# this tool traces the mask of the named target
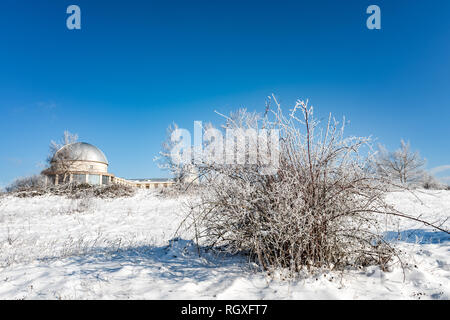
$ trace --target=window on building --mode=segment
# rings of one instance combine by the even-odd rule
[[[109,184],[109,176],[107,176],[103,175],[102,178],[102,184],[105,185]]]
[[[88,183],[93,185],[97,185],[100,184],[100,175],[89,174],[88,179]]]
[[[73,182],[82,183],[86,183],[86,174],[73,174]]]

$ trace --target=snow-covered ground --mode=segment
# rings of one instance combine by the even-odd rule
[[[162,198],[150,192],[142,190],[133,197],[111,200],[101,199],[75,200],[54,196],[27,198],[4,197],[0,199],[0,299],[450,299],[450,237],[442,232],[436,232],[416,222],[392,219],[386,222],[387,238],[392,239],[403,252],[402,259],[410,264],[404,271],[398,264],[389,272],[382,272],[378,267],[371,267],[364,270],[352,270],[301,276],[298,280],[290,281],[270,278],[248,266],[243,258],[219,256],[204,254],[200,257],[188,234],[183,234],[168,246],[183,216],[183,198],[175,199]],[[388,199],[404,212],[435,222],[450,216],[450,191],[425,191],[418,194],[419,199],[407,192],[391,193]],[[445,228],[450,229],[447,221]]]

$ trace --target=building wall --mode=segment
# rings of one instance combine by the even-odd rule
[[[92,161],[69,161],[62,163],[52,163],[51,168],[43,171],[43,172],[47,177],[47,183],[51,183],[57,185],[70,182],[88,183],[96,185],[103,185],[111,183],[146,189],[153,189],[166,188],[171,186],[175,183],[172,181],[153,181],[149,180],[141,181],[137,181],[129,180],[117,177],[107,172],[108,165],[103,163]]]
[[[66,161],[62,163],[52,163],[51,171],[56,172],[74,172],[79,171],[84,172],[107,173],[108,165],[104,163],[97,162],[91,161]]]
[[[172,181],[154,181],[148,180],[150,181],[136,181],[124,179],[122,178],[114,177],[113,182],[113,183],[123,185],[145,189],[153,189],[166,188],[171,186],[175,183]]]

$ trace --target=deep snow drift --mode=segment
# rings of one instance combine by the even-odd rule
[[[218,256],[208,253],[199,255],[188,234],[182,233],[179,239],[171,240],[183,216],[183,203],[187,198],[170,199],[164,198],[143,189],[132,198],[73,200],[56,196],[26,198],[4,197],[0,199],[0,299],[450,299],[450,237],[445,233],[435,231],[416,222],[396,219],[386,219],[386,238],[394,242],[402,251],[402,260],[409,264],[404,270],[398,262],[390,272],[383,272],[377,267],[371,267],[364,270],[348,270],[344,272],[331,272],[314,275],[301,275],[298,280],[290,281],[270,278],[248,265],[243,257]],[[422,191],[417,194],[418,198],[406,192],[389,193],[389,201],[404,212],[434,222],[450,217],[450,191]],[[447,221],[445,228],[450,229]]]

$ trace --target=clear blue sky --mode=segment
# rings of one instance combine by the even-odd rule
[[[265,96],[275,93],[286,109],[292,105],[296,98],[309,98],[320,117],[332,112],[338,117],[345,115],[351,122],[348,134],[372,135],[389,148],[396,148],[401,138],[406,139],[428,160],[428,168],[450,164],[450,0],[344,1],[172,1],[2,0],[0,4],[0,129],[0,185],[5,185],[16,177],[40,172],[38,164],[46,158],[49,140],[59,138],[65,128],[80,135],[80,139],[102,148],[110,162],[110,171],[124,178],[165,177],[152,160],[158,152],[167,126],[173,121],[191,131],[194,120],[217,121],[214,109],[225,113],[240,107],[263,111]],[[82,12],[82,30],[71,31],[66,28],[66,7],[71,4],[79,5]],[[381,7],[382,30],[367,30],[365,9],[372,3]]]

